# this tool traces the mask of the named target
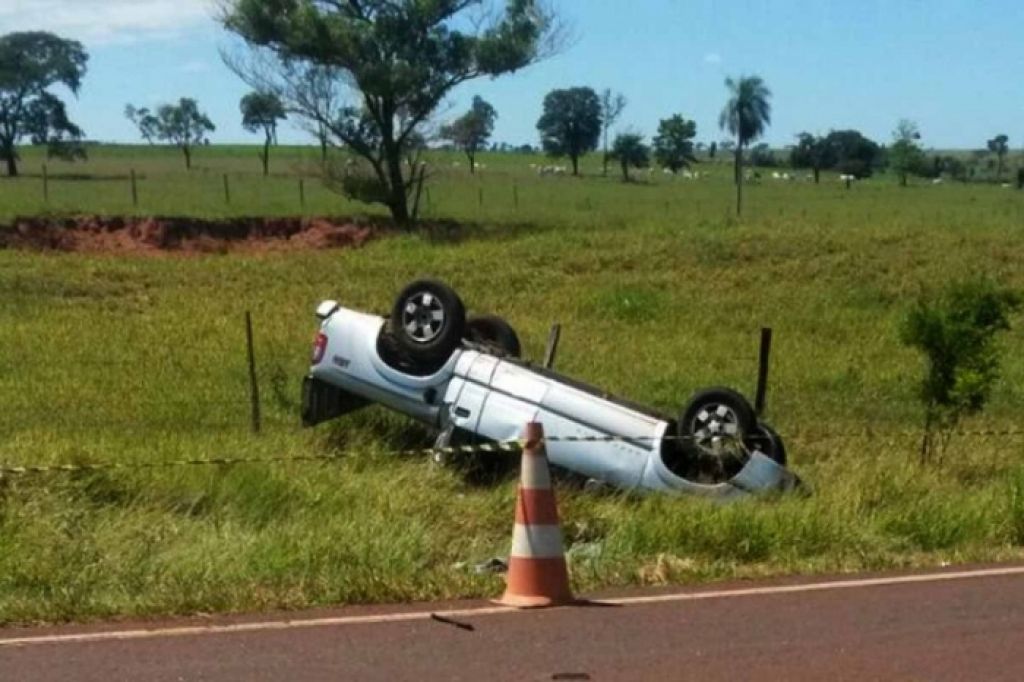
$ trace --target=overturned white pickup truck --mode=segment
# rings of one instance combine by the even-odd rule
[[[548,441],[545,448],[552,463],[581,475],[625,489],[644,489],[724,498],[748,493],[790,490],[799,480],[785,468],[786,456],[781,438],[767,425],[759,422],[748,401],[731,389],[711,388],[697,392],[677,420],[519,359],[519,338],[502,318],[488,316],[466,319],[465,308],[456,293],[440,282],[420,279],[406,287],[396,299],[390,320],[343,307],[334,301],[325,301],[316,309],[321,326],[315,338],[311,369],[303,385],[303,421],[310,426],[335,418],[371,403],[379,403],[440,429],[437,446],[447,445],[456,434],[493,441],[517,440],[528,421],[542,422]]]

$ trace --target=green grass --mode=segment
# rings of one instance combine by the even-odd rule
[[[749,190],[746,217],[732,218],[727,166],[698,183],[654,177],[649,184],[626,185],[611,178],[538,178],[527,166],[544,160],[491,154],[479,179],[451,166],[454,156],[437,156],[429,215],[466,222],[462,235],[442,242],[412,235],[381,240],[356,251],[177,257],[126,257],[0,252],[0,461],[13,465],[112,460],[148,462],[200,457],[338,454],[329,462],[9,477],[0,481],[0,623],[490,595],[501,592],[500,578],[475,575],[461,565],[508,553],[515,483],[481,486],[422,460],[388,453],[430,443],[427,432],[377,407],[308,432],[296,427],[297,391],[314,329],[313,306],[331,296],[355,308],[384,312],[404,281],[427,273],[450,281],[474,310],[501,313],[517,327],[529,357],[540,357],[550,323],[562,322],[561,371],[672,412],[698,387],[723,383],[753,392],[759,326],[776,329],[768,417],[787,439],[792,463],[814,495],[717,505],[698,500],[589,494],[565,486],[560,498],[576,589],[775,574],[845,571],[1021,557],[1024,540],[1024,438],[959,437],[941,463],[924,469],[916,463],[916,393],[922,360],[899,345],[895,327],[915,295],[957,277],[983,273],[1024,291],[1024,196],[995,186],[919,186],[902,190],[880,177],[846,191],[832,178],[820,186],[766,182]],[[297,213],[294,168],[315,150],[279,150],[278,176],[263,180],[252,148],[199,150],[197,170],[186,176],[175,154],[147,148],[97,150],[87,165],[51,164],[51,206],[42,205],[40,177],[0,181],[0,217],[51,211],[130,212],[125,180],[61,179],[63,173],[113,177],[133,166],[143,176],[141,212],[211,216]],[[1024,341],[1018,329],[1004,338],[1004,373],[987,413],[966,425],[970,429],[1019,429],[1024,401]],[[262,436],[250,435],[243,311],[253,311],[266,425]],[[338,214],[365,212],[309,182],[307,212]],[[233,203],[225,207],[219,175],[232,172]],[[882,435],[841,435],[870,427]]]

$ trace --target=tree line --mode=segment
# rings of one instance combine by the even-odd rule
[[[259,158],[266,175],[279,122],[291,117],[317,139],[321,147],[324,183],[351,198],[385,205],[400,226],[414,223],[428,170],[421,156],[429,140],[442,140],[465,153],[475,173],[477,154],[486,148],[499,112],[476,96],[467,112],[437,129],[431,124],[439,105],[458,85],[484,77],[496,78],[539,62],[565,47],[565,33],[559,19],[539,0],[509,0],[502,11],[473,16],[474,0],[312,2],[308,0],[224,0],[221,22],[244,41],[245,49],[223,57],[230,68],[253,88],[239,103],[243,128],[264,138]],[[65,105],[52,89],[62,84],[76,95],[87,70],[88,54],[80,43],[37,30],[0,36],[0,154],[10,177],[18,174],[18,145],[26,139],[65,159],[85,156],[84,131],[69,119]],[[650,143],[629,128],[609,139],[628,102],[608,89],[600,94],[587,86],[552,90],[545,97],[537,127],[541,148],[550,155],[568,158],[578,175],[580,158],[601,146],[603,174],[615,162],[627,182],[632,170],[656,163],[675,172],[697,161],[696,123],[678,112],[662,119]],[[909,175],[941,172],[960,178],[971,171],[954,156],[926,158],[915,124],[901,120],[890,145],[883,147],[852,130],[832,131],[822,136],[801,132],[788,157],[794,167],[812,169],[816,181],[824,169],[862,177],[887,164],[905,185]],[[752,146],[771,124],[771,91],[759,76],[726,79],[727,99],[718,123],[731,139],[706,146],[707,155],[732,154],[737,211],[741,211],[745,164],[766,165],[779,161],[766,145]],[[208,143],[215,126],[193,98],[151,108],[127,106],[125,112],[146,141],[178,146],[189,169],[194,147]],[[986,146],[996,160],[995,176],[1001,180],[1009,147],[1007,135],[996,135]],[[357,161],[327,162],[330,147],[344,147]]]

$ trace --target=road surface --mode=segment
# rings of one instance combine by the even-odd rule
[[[13,682],[144,680],[148,681],[379,680],[805,680],[1020,680],[1024,672],[1024,567],[1007,566],[912,575],[709,586],[674,592],[637,592],[578,607],[520,612],[480,603],[362,608],[230,619],[42,629],[0,629],[0,681]]]

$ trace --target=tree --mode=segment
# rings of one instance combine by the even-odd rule
[[[602,129],[601,104],[597,94],[590,87],[577,87],[568,89],[554,90],[547,94],[543,103],[543,113],[536,126],[540,133],[542,146],[547,153],[553,156],[569,156],[573,166],[573,174],[578,176],[578,162],[580,157],[596,149]]]
[[[893,142],[888,151],[888,162],[899,178],[901,186],[906,187],[908,175],[920,167],[924,156],[923,152],[917,143],[921,136],[915,123],[907,119],[901,119],[893,133]]]
[[[270,146],[277,143],[277,123],[287,117],[281,100],[275,95],[271,93],[252,92],[244,96],[240,103],[243,128],[249,132],[256,133],[262,132],[266,135],[260,159],[262,163],[264,178],[269,174],[269,160]]]
[[[823,137],[804,132],[797,135],[797,145],[791,150],[790,163],[795,168],[808,168],[813,170],[816,184],[820,179],[820,171],[825,170],[833,170],[860,178],[869,177],[880,161],[881,149],[878,144],[863,136],[858,130],[833,130]]]
[[[625,96],[620,93],[614,93],[609,89],[605,89],[601,95],[601,110],[603,145],[603,175],[607,177],[608,169],[608,164],[610,159],[609,152],[609,132],[611,128],[620,116],[627,104],[627,100]]]
[[[493,131],[497,113],[493,107],[479,96],[474,96],[470,110],[451,124],[443,127],[440,134],[443,139],[450,140],[454,145],[465,153],[469,161],[471,173],[475,173],[475,158],[478,151],[486,148],[487,143]]]
[[[771,120],[771,108],[770,104],[771,92],[760,77],[752,76],[737,79],[727,78],[725,84],[731,96],[720,114],[719,125],[736,137],[734,179],[736,187],[737,215],[741,214],[742,207],[743,161],[743,151],[746,145],[760,137]]]
[[[248,80],[274,80],[288,108],[321,125],[363,161],[362,165],[326,176],[328,181],[355,200],[386,205],[396,223],[408,227],[415,221],[417,205],[410,211],[410,202],[423,189],[424,173],[422,165],[405,163],[410,143],[442,100],[457,86],[469,80],[513,72],[540,59],[556,46],[558,34],[551,16],[540,8],[537,0],[510,0],[502,11],[478,22],[467,13],[479,0],[223,0],[225,27],[241,36],[253,49],[269,51],[276,62],[273,75],[244,73]],[[338,87],[351,94],[351,101],[332,117],[320,109],[298,75],[312,67],[335,68]]]
[[[77,95],[87,67],[88,56],[81,43],[44,32],[9,33],[0,38],[0,158],[6,161],[8,177],[18,176],[18,143],[27,136],[33,144],[48,145],[48,155],[71,159],[85,157],[85,152],[80,143],[85,133],[68,118],[65,104],[48,89],[55,85],[63,85]]]
[[[924,436],[921,447],[921,461],[927,461],[936,448],[935,435],[939,434],[938,450],[942,449],[962,418],[983,409],[999,372],[999,353],[994,341],[996,334],[1010,329],[1010,315],[1021,305],[1017,292],[999,288],[989,280],[977,279],[952,284],[939,298],[921,300],[911,309],[903,321],[900,332],[902,342],[921,351],[927,359],[927,371],[921,386],[920,396],[924,409]]]
[[[712,141],[708,147],[708,153],[709,159],[713,159],[716,157],[718,146],[716,142]]]
[[[184,156],[186,169],[191,169],[192,148],[207,142],[207,133],[215,131],[215,126],[205,114],[199,110],[197,101],[189,98],[181,98],[177,105],[165,104],[158,107],[155,113],[146,108],[137,108],[129,104],[125,110],[125,116],[137,126],[143,138],[151,144],[162,141],[180,148]]]
[[[766,143],[759,143],[751,148],[750,153],[750,163],[756,167],[775,167],[779,164],[771,147]]]
[[[996,154],[998,162],[996,180],[1001,180],[1004,169],[1004,160],[1009,150],[1008,141],[1008,136],[1004,134],[1000,134],[987,141],[987,147],[990,152]]]
[[[696,134],[696,125],[694,121],[685,119],[682,115],[677,114],[659,122],[658,134],[653,138],[654,155],[659,165],[668,168],[674,173],[685,167],[689,167],[690,163],[696,163],[693,139]]]
[[[790,163],[795,168],[812,168],[815,184],[819,184],[821,170],[831,168],[835,163],[835,155],[832,148],[825,137],[816,136],[808,132],[803,132],[797,135],[797,144],[790,153]]]
[[[625,133],[617,136],[614,141],[611,152],[611,158],[619,162],[622,170],[624,182],[630,182],[629,168],[645,168],[649,165],[650,149],[643,141],[643,136],[635,133]]]

